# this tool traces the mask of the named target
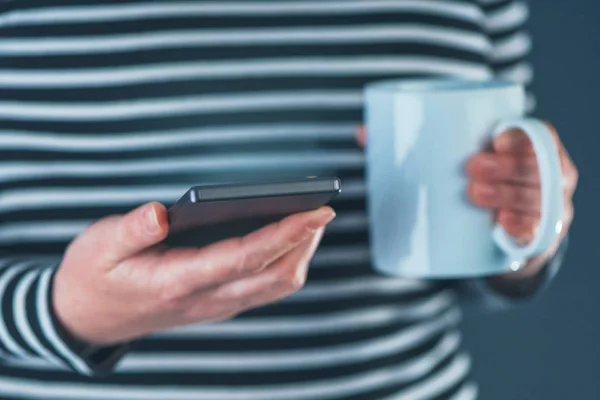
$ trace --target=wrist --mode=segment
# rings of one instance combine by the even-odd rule
[[[103,331],[98,323],[102,318],[99,314],[98,310],[91,309],[86,305],[89,305],[89,294],[82,293],[81,284],[72,284],[66,275],[63,268],[59,268],[55,273],[50,288],[50,294],[51,308],[55,322],[61,334],[72,343],[79,347],[94,346],[108,346],[113,345],[118,341],[112,339],[110,335]]]
[[[542,254],[527,260],[523,266],[516,271],[507,273],[491,278],[492,280],[507,281],[509,282],[517,280],[529,280],[539,275],[544,268],[554,257],[558,251],[562,242],[563,241],[558,241],[550,250]]]
[[[493,278],[500,279],[509,281],[523,279],[528,279],[538,275],[547,263],[548,261],[552,259],[553,255],[548,255],[544,255],[535,257],[530,259],[520,268],[516,271],[503,274]]]
[[[103,376],[109,374],[114,369],[117,364],[130,349],[130,343],[111,344],[95,343],[94,339],[89,339],[82,335],[75,333],[77,330],[71,330],[65,322],[68,318],[61,318],[59,314],[60,310],[69,310],[71,307],[61,307],[57,305],[67,296],[56,295],[62,291],[56,289],[61,287],[61,280],[58,276],[59,268],[52,276],[49,288],[48,299],[49,305],[48,309],[52,325],[56,333],[61,341],[78,365],[85,365],[87,370],[82,371],[86,374],[96,376]],[[67,302],[67,306],[73,305]]]

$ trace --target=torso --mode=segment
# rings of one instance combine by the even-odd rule
[[[3,252],[58,259],[70,240],[93,221],[155,199],[169,205],[191,185],[227,181],[338,174],[344,181],[344,192],[333,204],[338,214],[313,262],[305,289],[285,301],[241,315],[233,321],[216,325],[179,328],[142,340],[111,377],[93,380],[33,362],[0,368],[0,394],[1,398],[104,399],[282,399],[444,399],[466,393],[469,359],[460,352],[459,313],[451,291],[427,283],[380,277],[369,266],[363,175],[363,157],[353,138],[355,129],[362,119],[361,87],[367,82],[383,78],[450,75],[482,79],[493,75],[488,62],[489,43],[480,6],[474,1],[345,0],[229,1],[45,1],[21,0],[7,2],[0,20],[0,241]]]

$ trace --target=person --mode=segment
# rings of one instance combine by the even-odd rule
[[[1,248],[0,397],[4,399],[230,399],[444,399],[475,399],[478,387],[470,380],[470,358],[462,349],[459,328],[461,304],[495,309],[508,307],[541,293],[560,267],[566,247],[578,173],[557,135],[563,166],[566,206],[562,236],[552,251],[531,260],[517,273],[475,280],[429,282],[379,276],[369,264],[362,149],[355,143],[355,132],[362,122],[362,86],[383,78],[454,76],[476,79],[505,78],[530,86],[529,38],[524,29],[528,8],[518,0],[422,1],[385,0],[187,1],[2,1],[0,20],[0,244]],[[168,233],[165,205],[176,200],[190,185],[327,174],[342,177],[345,191],[329,207],[293,216],[242,238],[234,238],[203,248],[161,250],[156,247]],[[466,167],[467,194],[474,203],[493,212],[510,234],[528,241],[539,219],[539,183],[530,145],[519,132],[508,132],[494,142],[494,151],[473,155]],[[368,132],[358,129],[359,143],[368,142]]]

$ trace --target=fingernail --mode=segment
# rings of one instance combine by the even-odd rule
[[[316,215],[314,220],[310,224],[310,228],[315,230],[320,228],[326,225],[334,219],[336,215],[335,211],[330,207],[323,207],[316,211],[317,215]]]
[[[156,233],[159,231],[159,227],[158,218],[155,211],[154,207],[147,207],[144,212],[144,219],[145,227],[148,232],[152,234]]]

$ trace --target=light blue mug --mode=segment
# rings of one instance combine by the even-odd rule
[[[563,205],[561,168],[558,152],[549,129],[540,121],[525,117],[525,91],[521,85],[502,81],[474,81],[455,79],[433,79],[429,80],[395,80],[376,82],[365,87],[365,120],[368,137],[366,152],[366,165],[371,251],[375,270],[387,275],[420,278],[452,278],[484,276],[518,270],[526,260],[548,250],[561,232]],[[524,131],[532,141],[539,165],[542,196],[541,222],[534,241],[526,245],[519,244],[495,223],[492,213],[472,205],[465,195],[468,182],[464,169],[465,162],[472,155],[485,149],[494,137],[511,128],[518,128]]]

